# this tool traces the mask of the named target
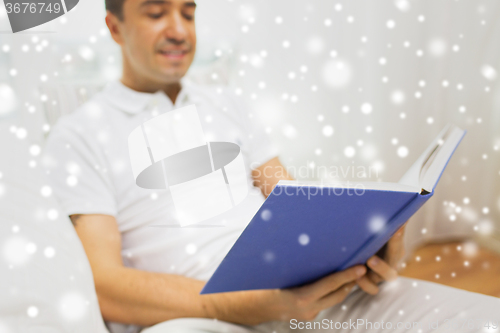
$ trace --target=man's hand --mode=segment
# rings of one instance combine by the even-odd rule
[[[381,282],[385,280],[389,281],[397,278],[397,265],[404,255],[404,246],[403,241],[404,231],[407,221],[391,238],[385,246],[375,255],[368,260],[367,265],[370,269],[366,275],[357,281],[359,287],[368,293],[374,295],[378,293],[379,289],[377,285]]]
[[[304,320],[312,320],[323,310],[342,302],[356,284],[356,280],[365,275],[367,270],[365,266],[359,265],[340,272],[336,272],[308,285],[285,289],[257,290],[238,292],[204,295],[208,311],[208,317],[250,325],[255,325],[263,322],[276,320],[287,321],[291,319]]]
[[[278,157],[275,157],[258,167],[252,170],[252,177],[254,181],[254,185],[260,188],[263,195],[266,199],[280,180],[293,180],[293,177],[288,173],[286,169],[281,163]]]
[[[296,288],[282,290],[281,292],[286,310],[281,316],[280,320],[289,320],[294,318],[300,320],[311,320],[315,318],[320,311],[342,302],[356,284],[356,280],[365,276],[367,269],[363,266],[359,265],[340,272],[335,273],[323,278],[318,281],[308,285]]]

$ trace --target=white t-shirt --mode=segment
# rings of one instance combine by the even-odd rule
[[[111,82],[99,93],[70,115],[61,118],[53,128],[46,144],[43,162],[56,195],[66,215],[79,214],[107,214],[116,218],[122,238],[122,257],[126,266],[148,271],[176,274],[207,281],[263,202],[265,197],[252,185],[251,168],[261,165],[277,155],[277,149],[269,140],[262,126],[258,126],[237,96],[226,88],[198,86],[183,79],[181,91],[174,106],[164,92],[146,93],[135,91],[122,84],[119,80]],[[245,200],[233,209],[195,226],[181,227],[175,216],[175,210],[169,190],[149,190],[137,186],[131,168],[128,147],[128,136],[133,129],[155,116],[191,104],[195,103],[207,141],[220,141],[236,143],[240,146],[244,158],[250,191]]]

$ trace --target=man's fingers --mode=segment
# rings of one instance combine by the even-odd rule
[[[398,277],[397,271],[393,268],[387,263],[378,257],[377,256],[373,256],[368,260],[367,264],[369,268],[379,275],[385,280],[388,281],[394,280]]]
[[[360,277],[366,274],[367,268],[363,265],[359,265],[350,268],[343,271],[337,272],[327,276],[313,283],[299,288],[299,292],[304,295],[309,295],[315,299],[318,299],[338,289],[343,285],[356,280]]]
[[[383,279],[376,273],[371,270],[369,270],[366,275],[370,280],[376,284],[377,284],[383,281]]]
[[[376,283],[370,279],[367,275],[365,275],[356,281],[358,285],[361,289],[369,294],[374,295],[378,294],[379,289]]]
[[[405,225],[396,232],[390,240],[387,245],[386,255],[384,259],[385,259],[391,267],[396,267],[399,262],[404,256],[404,245],[403,241],[404,235]]]
[[[357,283],[353,281],[346,284],[339,289],[335,291],[330,293],[318,300],[317,305],[319,310],[322,310],[333,306],[342,302],[349,294],[353,288],[356,284]]]

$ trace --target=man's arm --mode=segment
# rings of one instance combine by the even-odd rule
[[[207,310],[205,303],[196,298],[203,285],[203,282],[174,275],[168,275],[142,271],[124,267],[121,256],[121,235],[114,217],[107,215],[72,215],[71,219],[84,248],[92,269],[99,303],[104,319],[118,322],[143,325],[149,325],[172,318],[185,316],[188,312],[195,316],[206,316]]]
[[[242,324],[252,325],[274,320],[311,320],[322,310],[342,302],[354,285],[356,280],[366,273],[366,267],[359,265],[330,275],[314,283],[299,288],[248,291],[203,295],[198,295],[205,282],[178,275],[142,271],[124,266],[121,257],[121,235],[114,217],[106,215],[72,215],[71,218],[84,248],[92,269],[100,308],[104,319],[110,321],[147,326],[175,318],[186,317],[216,318],[220,320]]]

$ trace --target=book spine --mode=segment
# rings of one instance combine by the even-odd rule
[[[339,270],[344,270],[350,267],[360,264],[365,264],[367,260],[385,245],[389,240],[416,211],[432,196],[434,192],[432,192],[425,194],[418,194],[414,200],[413,200],[386,224],[385,228],[372,238],[365,243],[361,248],[361,250],[348,260]]]

